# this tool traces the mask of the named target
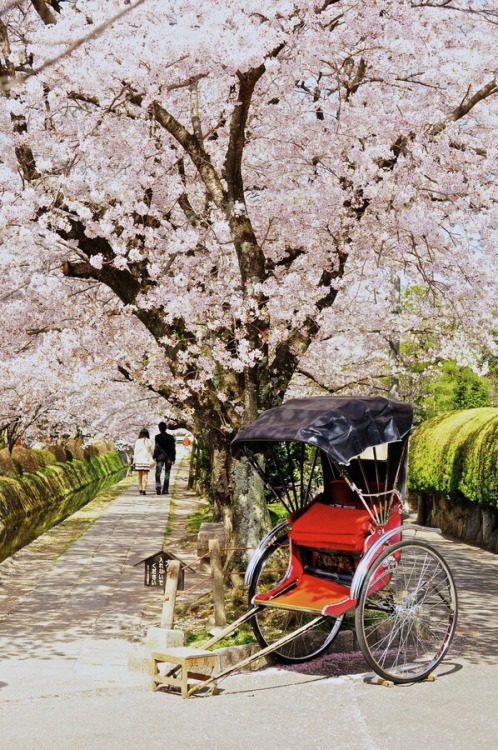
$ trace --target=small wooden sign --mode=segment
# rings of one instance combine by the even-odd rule
[[[157,587],[164,590],[166,582],[168,566],[169,561],[179,559],[171,553],[162,550],[143,559],[144,565],[144,585],[150,587]],[[178,590],[184,590],[184,567],[181,563],[178,581]]]

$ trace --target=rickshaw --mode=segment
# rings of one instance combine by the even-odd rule
[[[249,616],[256,637],[264,652],[272,651],[278,660],[289,663],[307,661],[324,653],[334,641],[345,618],[353,619],[357,642],[368,664],[382,679],[395,683],[408,683],[426,679],[445,656],[455,631],[458,609],[456,588],[450,569],[438,550],[416,535],[425,528],[412,523],[403,525],[408,440],[412,427],[412,406],[380,397],[323,397],[292,399],[265,412],[238,432],[231,446],[234,457],[246,457],[265,484],[267,493],[285,508],[286,516],[261,540],[250,561],[244,580],[249,589]]]

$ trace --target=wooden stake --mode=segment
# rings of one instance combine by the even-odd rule
[[[224,596],[224,579],[221,558],[220,544],[218,539],[211,539],[209,542],[209,551],[212,574],[213,574],[213,590],[215,626],[220,627],[225,627],[227,622],[226,618]]]
[[[174,613],[180,568],[180,561],[176,560],[169,560],[168,564],[161,620],[161,628],[172,629],[174,621]]]

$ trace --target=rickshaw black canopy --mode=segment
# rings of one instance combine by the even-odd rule
[[[255,454],[264,451],[268,442],[297,441],[317,447],[338,463],[346,465],[367,448],[403,440],[411,431],[413,414],[411,405],[379,397],[333,397],[326,396],[290,400],[277,407],[264,412],[252,423],[240,429],[232,443],[232,451],[235,457],[242,457],[245,447]]]

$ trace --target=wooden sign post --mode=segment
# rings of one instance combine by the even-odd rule
[[[172,629],[174,620],[174,611],[178,586],[178,582],[180,573],[180,561],[176,560],[169,560],[166,575],[166,581],[162,611],[161,624],[161,628]]]

